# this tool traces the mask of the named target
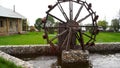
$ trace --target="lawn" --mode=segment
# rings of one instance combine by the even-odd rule
[[[46,44],[46,40],[45,40],[42,38],[43,32],[28,32],[30,33],[20,35],[16,35],[4,36],[0,36],[0,45],[25,45],[40,44]],[[96,38],[97,41],[95,41],[99,43],[100,42],[120,42],[120,33],[110,32],[100,32],[97,36],[97,40]],[[56,36],[54,35],[49,35],[52,36]]]
[[[30,33],[19,35],[15,35],[5,36],[1,36],[0,39],[0,45],[26,45],[29,44],[27,45],[32,44],[30,45],[35,44],[45,44],[46,42],[42,37],[43,33],[41,32],[28,32]]]
[[[120,32],[100,32],[99,35],[98,34],[96,39],[97,41],[95,42],[120,42]]]
[[[1,57],[0,58],[0,68],[23,68],[14,64],[14,63],[7,60]]]

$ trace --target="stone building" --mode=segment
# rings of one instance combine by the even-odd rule
[[[16,12],[14,11],[16,10],[12,10],[2,7],[1,5],[0,8],[0,35],[7,35],[19,33],[22,33],[22,21],[26,19],[25,17],[20,14]]]

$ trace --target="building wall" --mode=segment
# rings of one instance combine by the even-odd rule
[[[2,20],[4,25],[2,26],[4,27],[0,27],[0,35],[7,35],[12,34],[21,33],[22,31],[22,19],[12,18],[1,18],[0,16],[0,20]]]
[[[1,20],[3,24],[3,27],[0,27],[0,35],[6,35],[6,19],[4,18],[0,18],[0,22]]]
[[[9,19],[9,33],[18,33],[18,28],[17,19]]]
[[[22,22],[23,20],[22,19],[18,19],[18,32],[21,33],[22,33]]]

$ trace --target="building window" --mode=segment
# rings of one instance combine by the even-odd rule
[[[0,27],[3,27],[3,21],[0,21]]]

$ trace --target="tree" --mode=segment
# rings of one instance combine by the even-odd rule
[[[105,31],[108,25],[108,22],[104,20],[100,20],[102,21],[98,21],[98,26],[101,26],[103,29]]]
[[[54,18],[50,16],[49,15],[47,21],[46,26],[49,27],[54,27],[55,23]],[[54,29],[52,28],[48,30],[50,34],[53,34],[54,33]]]
[[[53,18],[54,17],[48,16],[48,20],[52,22],[54,25],[55,22]]]
[[[42,18],[38,18],[38,20],[37,18],[34,25],[37,30],[41,31],[42,26],[43,28]],[[52,18],[54,17],[48,16],[47,22],[46,25],[48,27],[53,27],[55,23],[54,19]],[[53,29],[49,29],[49,32],[52,33],[55,31]]]
[[[55,23],[54,19],[52,18],[54,17],[48,16],[47,23],[45,24],[49,27],[53,27]]]
[[[34,25],[37,30],[41,31],[42,25],[42,20],[43,19],[40,18],[36,19],[36,20]]]
[[[111,24],[111,29],[112,27],[115,32],[119,31],[120,26],[119,25],[119,19],[112,19]]]

